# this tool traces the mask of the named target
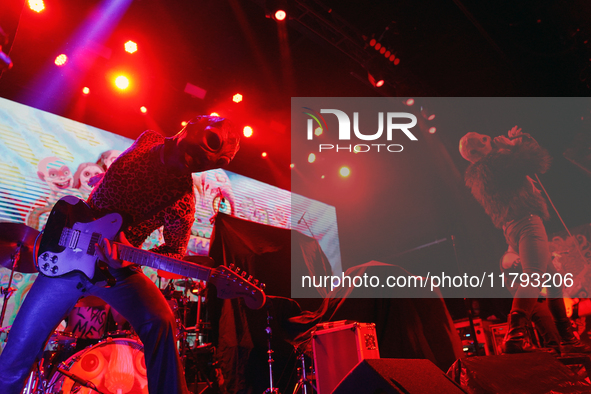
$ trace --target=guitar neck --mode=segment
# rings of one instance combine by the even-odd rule
[[[119,257],[123,260],[144,266],[148,266],[152,268],[161,270],[204,281],[208,281],[211,275],[212,269],[189,262],[165,256],[119,243],[116,243],[119,253]]]

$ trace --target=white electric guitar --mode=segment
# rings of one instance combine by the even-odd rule
[[[97,219],[91,208],[82,200],[74,196],[66,196],[57,201],[50,214],[39,244],[36,262],[37,268],[41,274],[51,277],[58,277],[73,271],[80,271],[90,279],[94,278],[97,270],[98,258],[95,252],[95,244],[102,245],[105,238],[111,240],[118,234],[123,223],[122,215],[113,212]],[[116,242],[119,258],[136,264],[150,267],[209,282],[216,286],[218,297],[224,299],[242,297],[249,308],[258,309],[265,304],[264,284],[260,284],[245,272],[224,266],[213,268],[161,255]],[[211,261],[211,257],[203,256],[203,262]]]

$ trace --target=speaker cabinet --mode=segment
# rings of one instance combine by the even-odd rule
[[[313,350],[318,394],[330,394],[344,376],[349,373],[362,359],[379,358],[379,352],[374,323],[363,323],[340,321],[318,325],[313,335]]]

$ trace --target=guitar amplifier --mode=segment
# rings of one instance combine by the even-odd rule
[[[375,327],[375,323],[361,323],[342,320],[335,322],[326,323],[317,325],[312,337],[316,381],[318,394],[330,394],[343,378],[361,361],[365,359],[380,359]]]

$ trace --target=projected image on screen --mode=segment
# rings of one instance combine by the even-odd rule
[[[106,131],[0,98],[0,222],[11,222],[22,223],[37,230],[42,231],[53,206],[62,197],[72,195],[85,200],[97,181],[115,159],[132,144],[132,140]],[[231,172],[219,169],[193,174],[193,183],[196,197],[196,213],[187,255],[208,255],[215,214],[221,212],[247,220],[281,228],[294,229],[317,239],[330,262],[334,272],[340,272],[341,266],[335,208]],[[5,325],[10,324],[37,274],[27,274],[17,273],[13,279],[13,285],[17,290],[10,300]],[[148,249],[164,242],[162,232],[157,230],[146,241],[142,247]],[[0,284],[6,286],[10,273],[7,268],[0,268]],[[154,280],[158,279],[155,271],[146,268],[145,272]],[[296,223],[303,214],[306,219],[305,223]]]

